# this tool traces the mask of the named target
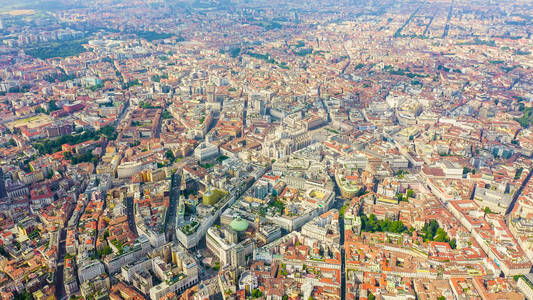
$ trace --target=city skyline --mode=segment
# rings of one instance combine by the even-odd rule
[[[0,7],[0,293],[1,299],[137,299],[305,299],[533,299],[533,53],[533,5],[532,1],[450,0],[319,1],[255,0],[124,0],[69,1],[3,0]]]

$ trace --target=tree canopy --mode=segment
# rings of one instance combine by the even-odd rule
[[[362,214],[361,219],[362,223],[361,230],[365,232],[385,232],[400,233],[408,231],[408,228],[400,221],[393,221],[386,219],[378,220],[374,214],[372,214],[368,217]]]

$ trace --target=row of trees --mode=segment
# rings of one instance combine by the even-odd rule
[[[35,143],[34,146],[41,154],[51,154],[60,151],[63,144],[75,145],[92,139],[95,140],[102,136],[106,136],[108,139],[112,140],[116,139],[117,135],[115,128],[109,125],[106,126],[97,131],[85,131],[79,134],[73,134],[65,135],[53,140],[49,139]]]
[[[414,196],[414,191],[410,189],[408,189],[405,196],[403,193],[399,193],[396,195],[398,200],[398,201],[403,202],[401,201],[408,202],[409,197],[410,198],[413,198]]]
[[[152,81],[156,82],[160,82],[162,78],[163,79],[168,79],[168,74],[164,73],[166,74],[161,75],[161,76],[156,74],[151,77]]]
[[[8,93],[25,93],[30,91],[31,87],[31,85],[29,84],[22,84],[21,86],[17,86],[11,87],[8,89]],[[5,92],[3,92],[3,95],[5,95]]]
[[[220,48],[219,53],[223,54],[227,53],[233,58],[235,58],[239,56],[241,52],[241,48],[232,48],[227,51],[223,49],[221,49]]]
[[[520,178],[522,174],[524,169],[523,167],[519,167],[518,169],[517,167],[515,174],[514,179],[518,179]]]
[[[456,249],[456,240],[454,239],[450,239],[448,235],[444,230],[445,229],[440,228],[438,223],[434,220],[429,221],[431,222],[425,224],[421,232],[423,236],[423,238],[425,242],[432,241],[449,243],[452,249]]]
[[[42,59],[46,59],[56,57],[62,57],[75,56],[85,51],[85,49],[82,45],[87,41],[85,40],[73,40],[71,41],[53,42],[48,44],[28,49],[25,50],[25,53],[36,58]]]
[[[532,124],[533,126],[533,108],[529,107],[525,108],[524,108],[523,114],[522,117],[514,119],[524,128],[529,128]]]
[[[274,64],[282,68],[287,69],[289,68],[286,64],[285,62],[280,63],[273,59],[270,54],[266,53],[267,54],[262,54],[250,52],[247,52],[246,54],[254,58],[259,59],[271,64]]]
[[[379,220],[373,213],[368,217],[364,214],[360,216],[361,218],[361,232],[385,232],[400,233],[414,231],[414,228],[409,229],[400,221],[392,221],[387,219]],[[436,220],[432,220],[425,224],[420,233],[422,235],[424,242],[432,241],[449,243],[450,247],[455,250],[456,246],[456,239],[450,239],[448,235],[439,225]]]
[[[98,162],[98,157],[94,156],[91,152],[87,152],[83,154],[78,155],[74,155],[70,152],[65,152],[65,158],[69,160],[70,160],[73,165],[85,162],[91,162],[96,166]]]
[[[52,83],[57,81],[62,82],[63,82],[74,79],[77,77],[74,75],[67,75],[64,73],[56,73],[54,74],[44,76],[44,80],[49,82]]]
[[[157,40],[165,39],[169,38],[173,36],[172,34],[164,33],[160,33],[152,31],[135,31],[137,32],[132,32],[140,38],[144,39],[150,42]]]
[[[51,101],[47,103],[47,109],[43,109],[42,107],[38,107],[35,111],[37,113],[42,113],[49,114],[50,112],[59,110],[61,108],[59,108],[54,100]]]
[[[386,219],[378,220],[374,214],[371,214],[368,218],[364,213],[361,217],[362,224],[361,225],[361,231],[368,232],[385,232],[400,233],[407,232],[408,228],[400,221],[393,221]]]
[[[146,102],[142,101],[144,102],[140,102],[139,106],[144,109],[159,109],[162,107],[160,106],[155,106],[150,103],[151,102]]]

